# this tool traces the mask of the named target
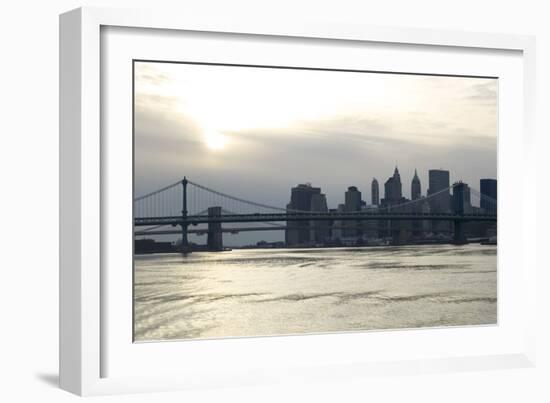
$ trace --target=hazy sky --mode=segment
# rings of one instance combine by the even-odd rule
[[[363,193],[363,199],[370,203],[370,186],[373,176],[379,180],[381,198],[384,184],[397,164],[401,174],[404,197],[410,197],[410,182],[417,167],[424,195],[427,189],[429,168],[450,169],[451,181],[462,180],[479,190],[479,178],[496,177],[497,163],[497,79],[490,79],[342,72],[138,62],[135,66],[135,173],[136,197],[186,176],[196,182],[233,195],[284,208],[290,199],[290,187],[307,182],[321,187],[331,208],[342,202],[348,185],[356,185]],[[283,239],[282,230],[275,238],[269,234],[253,235],[262,239]]]

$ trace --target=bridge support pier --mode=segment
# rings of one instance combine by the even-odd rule
[[[454,223],[454,229],[453,244],[457,245],[461,245],[469,243],[468,242],[465,236],[464,229],[464,221],[460,220],[455,220]]]
[[[182,238],[180,248],[182,253],[186,253],[190,252],[190,247],[188,241],[188,225],[186,224],[181,224],[182,230]]]
[[[402,240],[402,234],[400,230],[398,229],[392,229],[391,231],[392,245],[399,245],[403,243]]]
[[[208,250],[213,251],[223,251],[223,237],[222,230],[220,222],[208,222],[208,229],[207,242]],[[221,207],[208,207],[208,217],[221,217]]]
[[[188,241],[188,225],[185,221],[187,218],[188,211],[187,210],[187,187],[188,181],[185,176],[181,182],[182,186],[182,217],[183,221],[181,225],[182,227],[182,233],[181,252],[186,253],[190,252],[190,249]]]

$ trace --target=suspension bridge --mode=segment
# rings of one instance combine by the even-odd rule
[[[295,222],[305,222],[306,228],[312,228],[319,222],[327,222],[331,229],[348,229],[365,221],[375,221],[392,223],[401,221],[446,222],[453,222],[453,241],[458,244],[465,243],[464,223],[476,221],[485,222],[495,222],[497,218],[497,201],[462,183],[458,182],[445,189],[416,200],[407,200],[393,205],[356,211],[306,211],[289,209],[245,199],[216,190],[185,178],[181,180],[134,199],[134,220],[135,236],[144,236],[174,234],[181,234],[181,247],[183,251],[189,250],[188,234],[207,235],[207,245],[209,250],[223,250],[223,233],[237,233],[251,231],[267,231],[296,229]],[[450,193],[452,189],[454,204],[444,210],[424,208],[448,196],[447,205],[451,204]],[[471,200],[473,196],[483,207],[472,207]],[[249,226],[234,226],[241,223],[261,225]],[[204,224],[207,228],[193,228]],[[308,221],[311,227],[307,227]]]

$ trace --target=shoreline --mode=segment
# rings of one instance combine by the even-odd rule
[[[347,249],[362,248],[379,248],[390,247],[390,248],[406,246],[422,246],[445,245],[459,246],[470,245],[493,246],[498,246],[497,243],[491,243],[488,238],[476,238],[475,240],[461,244],[455,244],[449,241],[436,241],[412,242],[397,244],[381,244],[377,245],[373,244],[369,245],[333,245],[311,246],[304,245],[300,246],[279,247],[261,246],[233,246],[227,247],[222,250],[213,250],[201,249],[191,250],[184,252],[176,250],[170,251],[159,251],[135,252],[134,256],[150,255],[155,254],[187,254],[203,252],[217,253],[222,252],[229,252],[235,250],[289,250],[320,249],[330,249],[343,248]]]

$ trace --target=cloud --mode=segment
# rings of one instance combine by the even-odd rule
[[[168,83],[172,80],[171,76],[165,72],[158,70],[153,64],[138,62],[136,62],[135,75],[135,82],[141,86],[145,88],[152,86],[157,86],[162,85]]]
[[[465,97],[467,100],[478,101],[482,103],[494,105],[496,106],[496,103],[498,99],[498,81],[495,79],[476,84],[471,87],[471,90],[469,95]]]

